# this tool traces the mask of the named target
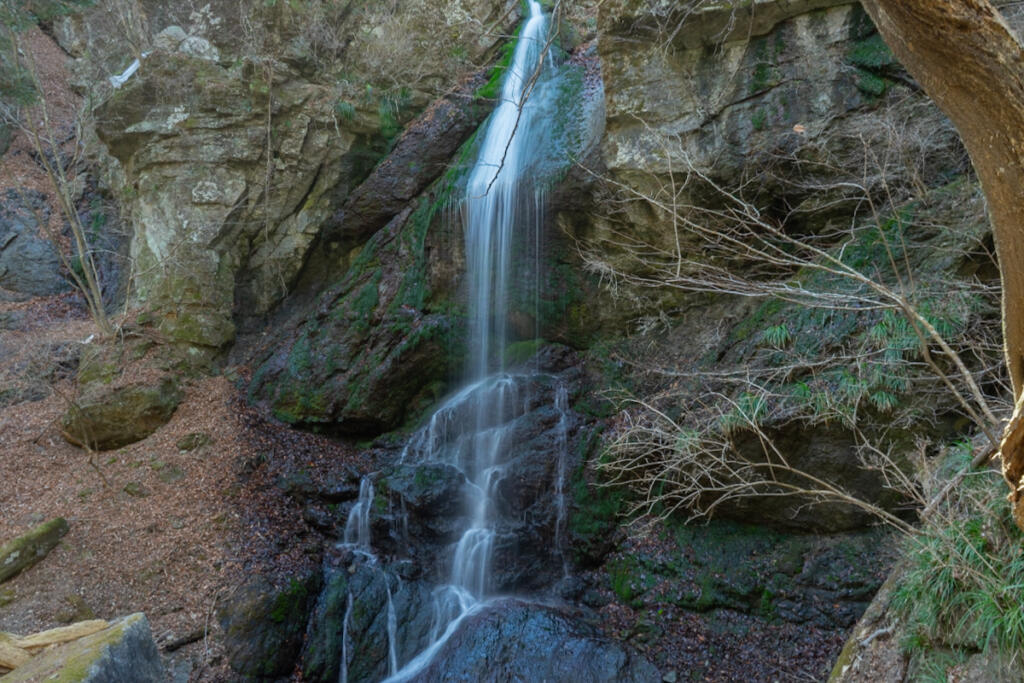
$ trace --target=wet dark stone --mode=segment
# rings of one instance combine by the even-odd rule
[[[432,615],[430,586],[421,582],[404,580],[370,556],[340,546],[329,553],[324,564],[324,588],[319,597],[312,615],[303,654],[303,676],[305,681],[334,683],[339,680],[343,650],[342,646],[346,617],[348,612],[347,680],[353,683],[361,681],[380,681],[388,675],[387,594],[389,587],[397,625],[396,654],[399,662],[408,661],[428,644]]]
[[[587,682],[658,682],[662,677],[654,666],[619,643],[602,637],[596,630],[568,612],[512,599],[498,602],[467,618],[456,632],[416,680],[461,680],[468,681],[501,680]]]
[[[11,189],[0,201],[0,287],[20,293],[37,296],[53,295],[67,290],[70,286],[61,274],[62,267],[60,259],[51,242],[39,234],[39,220],[48,220],[49,210],[45,196],[37,192],[27,191],[22,195]]]
[[[237,592],[219,611],[218,615],[225,634],[225,647],[231,667],[242,681],[258,681],[273,680],[289,675],[293,670],[302,646],[305,627],[321,584],[320,572],[313,571],[293,578],[285,585],[276,587],[263,577],[256,578]]]

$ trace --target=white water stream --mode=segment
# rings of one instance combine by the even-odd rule
[[[470,504],[469,523],[452,551],[449,583],[435,590],[430,644],[400,669],[395,652],[395,616],[388,587],[389,682],[408,681],[422,672],[466,618],[480,611],[493,591],[491,566],[496,537],[493,491],[505,474],[505,458],[515,420],[530,410],[525,388],[532,377],[505,373],[502,355],[508,341],[507,329],[514,242],[540,226],[528,224],[540,220],[542,199],[530,181],[531,169],[545,152],[540,143],[547,110],[531,97],[554,73],[547,56],[549,20],[536,0],[528,0],[529,11],[506,74],[498,106],[489,119],[476,162],[469,175],[461,211],[465,223],[470,326],[467,386],[448,399],[405,447],[403,461],[447,463],[459,469],[476,493]],[[364,478],[358,502],[353,506],[345,532],[345,541],[362,552],[370,549],[369,513],[373,498],[372,484]],[[558,542],[564,525],[564,457],[558,472]],[[563,389],[555,403],[564,424],[567,407]],[[343,659],[341,680],[345,682],[347,659]]]
[[[469,384],[443,404],[423,430],[411,440],[403,456],[421,461],[449,463],[463,472],[478,494],[471,504],[470,524],[453,550],[450,583],[435,591],[433,642],[387,681],[408,681],[424,669],[466,618],[481,609],[491,591],[491,563],[495,540],[493,494],[504,473],[503,458],[514,419],[528,410],[522,390],[526,378],[505,374],[502,354],[508,340],[507,331],[513,245],[517,230],[523,230],[530,218],[539,219],[538,199],[523,181],[540,150],[536,150],[537,129],[544,124],[540,107],[529,98],[550,73],[546,58],[548,50],[549,20],[536,0],[529,0],[529,16],[523,26],[502,89],[500,102],[491,116],[475,164],[469,175],[463,204],[469,289],[470,341]]]

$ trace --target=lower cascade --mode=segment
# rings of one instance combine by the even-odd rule
[[[505,366],[512,289],[538,291],[538,267],[520,267],[538,256],[544,212],[543,167],[552,156],[550,118],[558,113],[558,70],[550,36],[550,18],[531,0],[496,108],[486,125],[457,212],[463,221],[467,266],[469,333],[465,386],[447,399],[406,444],[395,467],[364,477],[333,561],[328,559],[327,585],[313,619],[313,637],[306,647],[307,673],[317,680],[362,681],[436,680],[448,676],[575,680],[649,680],[655,674],[617,647],[603,642],[550,601],[537,597],[568,575],[565,492],[570,444],[579,425],[570,408],[570,384],[581,385],[570,350],[552,346],[526,365]],[[502,651],[481,654],[474,634],[483,634]],[[333,647],[338,659],[337,674],[324,650]],[[331,632],[342,641],[331,644]]]

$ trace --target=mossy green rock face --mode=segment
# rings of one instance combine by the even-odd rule
[[[4,683],[31,683],[42,681],[59,683],[163,683],[166,678],[147,618],[141,613],[136,613],[115,622],[108,628],[88,636],[45,651],[32,659],[28,663],[3,677]]]
[[[94,385],[86,389],[83,395],[62,418],[63,433],[68,440],[77,445],[85,445],[96,450],[106,450],[115,449],[144,439],[168,422],[184,396],[176,381],[169,376],[153,384],[136,384],[113,388],[106,385]]]
[[[65,519],[57,518],[36,527],[29,532],[7,543],[0,547],[0,582],[6,581],[41,560],[58,544],[60,540],[68,531],[68,525]]]
[[[452,233],[454,226],[443,218],[447,199],[431,194],[403,212],[371,238],[341,282],[322,296],[315,312],[290,331],[277,351],[261,364],[250,385],[250,400],[266,404],[277,418],[292,424],[317,425],[345,433],[374,434],[395,428],[439,398],[463,337],[461,316],[451,301],[455,265],[461,261],[461,244]]]
[[[307,620],[320,587],[320,573],[315,571],[305,576],[295,578],[282,588],[275,588],[264,579],[259,579],[243,588],[231,601],[220,610],[219,617],[225,632],[225,645],[230,664],[235,672],[245,681],[275,680],[290,674],[294,668],[302,643]]]

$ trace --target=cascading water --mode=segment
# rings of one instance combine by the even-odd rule
[[[559,384],[556,390],[555,407],[559,415],[558,430],[558,448],[559,458],[555,490],[556,500],[555,546],[561,557],[562,563],[563,577],[569,577],[569,567],[565,550],[565,528],[568,520],[565,496],[566,473],[568,452],[568,439],[569,405],[567,388],[563,384]]]
[[[370,530],[370,511],[374,495],[374,490],[372,482],[369,477],[364,477],[360,483],[360,490],[358,499],[351,509],[346,524],[344,535],[344,543],[352,545],[363,551],[369,551],[371,543]]]
[[[538,149],[538,128],[543,125],[543,108],[530,96],[550,78],[547,56],[549,21],[537,1],[529,0],[529,16],[524,25],[503,85],[500,103],[491,116],[476,162],[468,178],[462,210],[465,225],[470,323],[469,385],[449,399],[405,448],[402,459],[446,463],[460,469],[475,490],[467,527],[452,552],[450,582],[435,591],[433,642],[388,681],[405,681],[422,671],[466,617],[478,610],[491,591],[491,562],[497,532],[495,528],[495,489],[503,479],[508,439],[516,419],[528,410],[528,400],[522,388],[528,378],[505,374],[502,353],[506,345],[513,248],[525,223],[539,218],[541,198],[525,178],[543,150]]]

